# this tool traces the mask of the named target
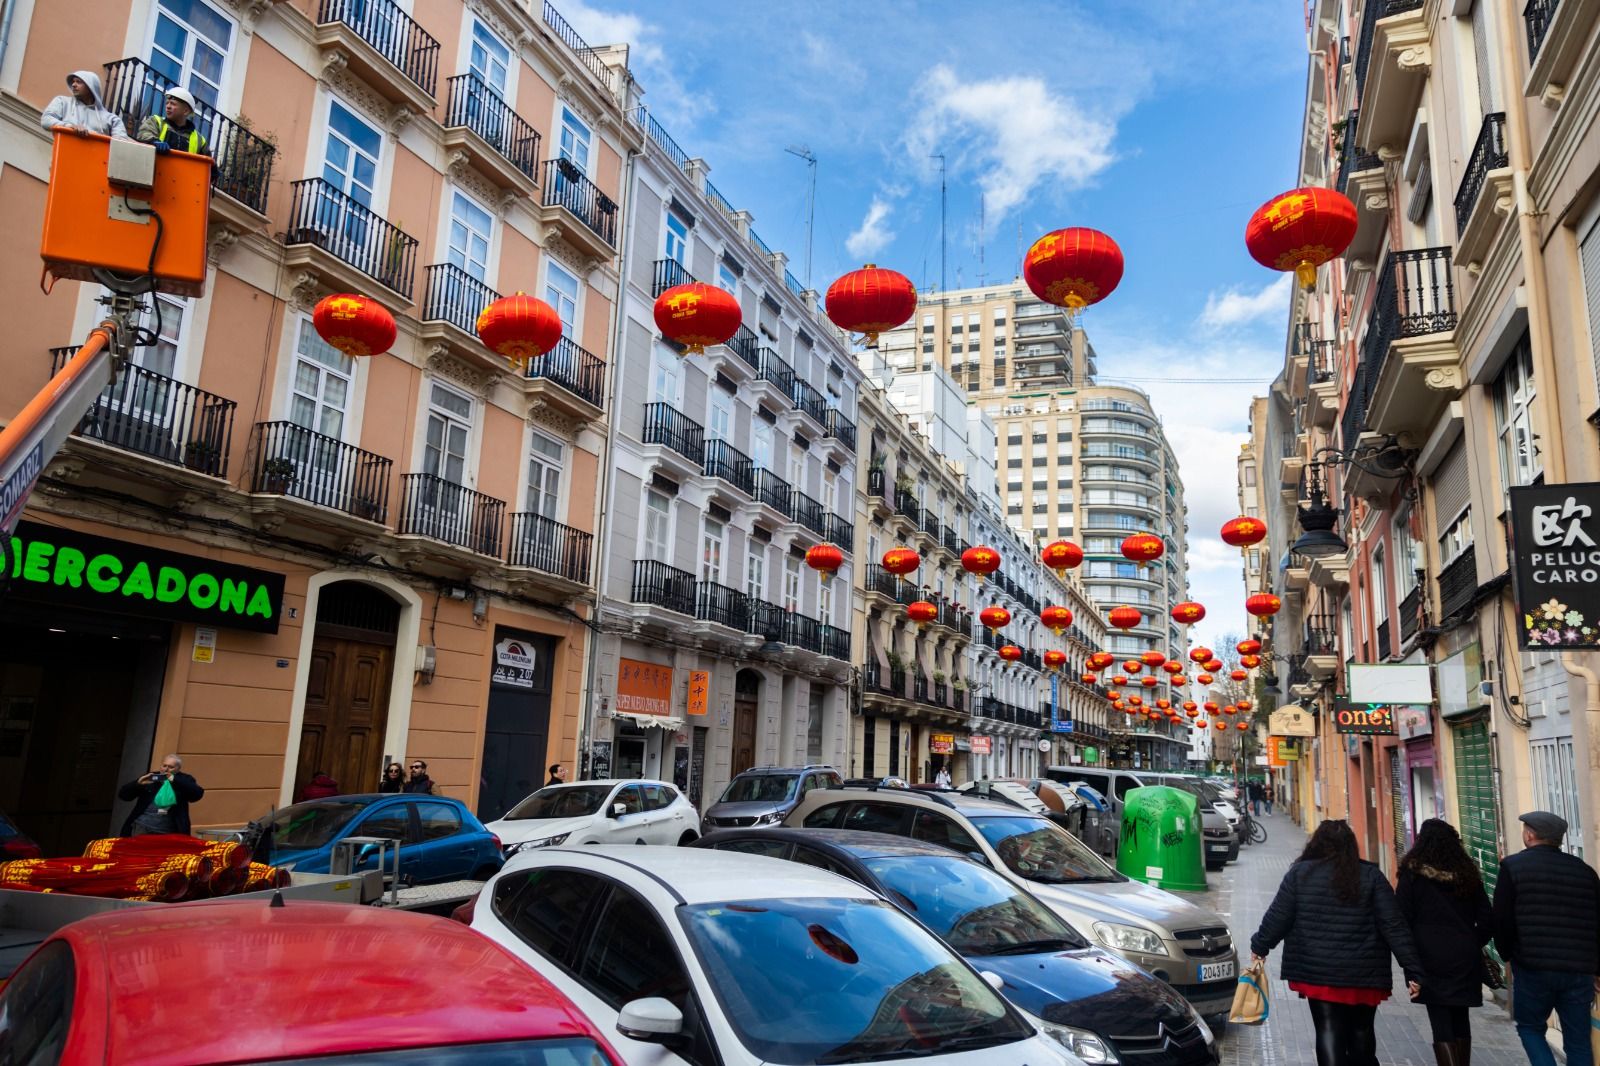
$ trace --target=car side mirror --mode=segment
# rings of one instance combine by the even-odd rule
[[[616,1026],[618,1032],[629,1039],[642,1042],[663,1044],[674,1042],[683,1032],[684,1018],[680,1009],[666,999],[658,997],[649,997],[630,1001],[621,1008]]]
[[[627,812],[627,805],[622,802],[617,802],[612,804],[608,812],[607,816],[611,818],[618,818]]]
[[[365,863],[373,859],[378,853],[378,846],[373,844],[367,844],[362,846],[357,857],[357,864]]]
[[[1005,983],[1002,976],[992,971],[984,970],[979,970],[980,975],[987,984],[997,992],[1002,991]]]
[[[965,852],[966,857],[979,864],[987,867],[991,865],[989,860],[986,854],[976,849]]]

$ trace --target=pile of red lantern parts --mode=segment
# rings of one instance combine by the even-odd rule
[[[0,863],[0,888],[154,902],[207,899],[289,885],[290,875],[286,869],[254,862],[249,848],[240,843],[206,841],[188,835],[174,834],[100,839],[90,842],[81,858],[32,858]]]

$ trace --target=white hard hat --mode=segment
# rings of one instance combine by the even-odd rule
[[[167,91],[166,97],[170,99],[176,99],[187,105],[191,111],[197,110],[197,103],[195,97],[188,91],[184,89],[176,87]]]

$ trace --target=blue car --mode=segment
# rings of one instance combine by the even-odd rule
[[[1051,910],[1003,876],[936,843],[852,830],[778,828],[714,832],[690,846],[762,854],[826,869],[872,889],[922,923],[998,985],[1000,991],[1042,1031],[1087,1064],[1137,1063],[1141,1066],[1213,1066],[1219,1059],[1212,1032],[1192,1007],[1171,987],[1119,956],[1093,946]]]
[[[356,794],[309,800],[277,810],[272,821],[272,863],[308,873],[328,873],[334,844],[347,837],[381,837],[400,841],[399,856],[401,880],[418,885],[469,879],[486,880],[504,864],[500,842],[461,801],[446,797],[420,794]],[[376,869],[377,855],[362,856],[357,869]]]

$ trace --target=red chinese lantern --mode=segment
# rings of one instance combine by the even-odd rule
[[[1008,662],[1015,662],[1022,658],[1023,652],[1020,647],[1013,645],[1005,645],[998,649],[998,654],[1001,659]]]
[[[1140,654],[1140,661],[1146,666],[1152,669],[1163,666],[1167,661],[1165,656],[1158,651],[1150,650]]]
[[[1056,572],[1058,576],[1064,575],[1066,571],[1077,567],[1082,563],[1084,556],[1082,549],[1071,541],[1059,540],[1046,546],[1041,552],[1041,558],[1045,565]]]
[[[1100,651],[1090,655],[1086,663],[1088,669],[1095,671],[1103,671],[1114,663],[1114,656],[1108,652]]]
[[[1235,705],[1240,711],[1245,712],[1249,711],[1252,706],[1251,700],[1245,699],[1237,700]]]
[[[846,332],[864,334],[868,346],[877,346],[879,333],[897,328],[913,316],[917,303],[917,292],[911,280],[898,272],[870,264],[837,278],[829,287],[825,295],[825,311],[830,320]]]
[[[1184,601],[1172,607],[1171,615],[1174,620],[1184,625],[1189,625],[1204,619],[1206,611],[1203,605],[1192,601]]]
[[[1074,618],[1072,611],[1064,606],[1051,605],[1044,608],[1040,611],[1041,621],[1059,635],[1068,627],[1072,625]]]
[[[1232,704],[1224,706],[1222,709],[1224,714],[1231,716],[1236,714],[1238,709],[1236,705]]]
[[[1143,664],[1139,660],[1129,659],[1122,663],[1124,670],[1130,674],[1139,674],[1143,669]]]
[[[1182,663],[1177,660],[1168,660],[1161,665],[1161,668],[1170,675],[1177,675],[1181,673],[1183,669]]]
[[[1250,723],[1246,721],[1240,721],[1236,723],[1236,728],[1240,731],[1247,731],[1250,727]]]
[[[1067,656],[1064,652],[1054,649],[1050,649],[1045,652],[1043,656],[1044,665],[1049,669],[1056,670],[1064,666],[1067,660]]]
[[[1053,231],[1041,237],[1029,248],[1023,263],[1024,280],[1035,295],[1049,303],[1077,310],[1098,302],[1110,294],[1120,282],[1125,267],[1122,252],[1114,240],[1100,231],[1082,227],[1073,227]]]
[[[1184,700],[1182,706],[1186,712],[1190,712],[1191,716],[1198,713],[1198,704],[1192,700]]]
[[[1092,672],[1085,672],[1080,674],[1080,681],[1085,685],[1092,686],[1096,684],[1098,680],[1098,675]]]
[[[1113,686],[1120,687],[1128,685],[1128,678],[1125,676],[1120,674],[1111,677],[1110,682]]]
[[[1142,566],[1158,559],[1164,554],[1164,542],[1160,537],[1149,533],[1138,533],[1125,538],[1121,543],[1120,549],[1125,558]]]
[[[1153,688],[1160,684],[1160,680],[1153,676],[1146,676],[1140,679],[1140,684],[1147,688]]]
[[[313,323],[317,333],[325,342],[347,356],[366,357],[390,351],[396,339],[397,328],[392,314],[379,303],[366,296],[351,294],[333,294],[320,300],[313,310]]]
[[[1226,731],[1228,722],[1224,721],[1215,721],[1214,725],[1217,731]]]
[[[1249,675],[1247,670],[1242,669],[1235,669],[1230,672],[1229,677],[1236,682],[1242,682],[1248,679]]]
[[[1245,242],[1253,258],[1262,265],[1278,271],[1293,271],[1302,287],[1308,290],[1315,286],[1317,268],[1345,251],[1357,232],[1357,209],[1349,198],[1336,190],[1318,187],[1302,187],[1276,196],[1262,205],[1250,218],[1245,231]]]
[[[702,353],[707,345],[723,344],[736,334],[742,322],[742,311],[736,298],[725,290],[705,283],[694,282],[668,288],[657,297],[654,307],[654,317],[657,327],[666,338],[684,346],[684,355]]]
[[[1197,683],[1203,686],[1210,686],[1214,681],[1214,677],[1209,673],[1201,673],[1196,676]]]
[[[1127,701],[1134,707],[1143,707],[1143,699],[1138,695],[1132,695],[1127,697]]]
[[[545,301],[519,291],[510,296],[493,301],[480,312],[476,321],[476,332],[484,346],[506,358],[514,370],[523,371],[530,360],[543,355],[557,346],[562,338],[562,323],[557,312]]]
[[[895,575],[902,576],[913,572],[919,568],[922,560],[920,554],[913,549],[902,547],[896,547],[886,552],[882,558],[882,565],[883,569]]]
[[[1108,614],[1108,620],[1114,627],[1125,630],[1130,629],[1141,624],[1143,616],[1139,610],[1131,606],[1123,605],[1115,608]]]
[[[1250,638],[1240,641],[1236,646],[1237,652],[1241,655],[1254,655],[1258,653],[1262,650],[1262,643],[1258,640]]]
[[[1209,672],[1214,673],[1220,671],[1224,668],[1224,663],[1219,659],[1213,658],[1204,663],[1204,668]]]
[[[1247,612],[1256,617],[1264,617],[1276,614],[1281,608],[1281,600],[1276,595],[1269,593],[1256,593],[1247,598],[1245,605]]]
[[[1011,613],[1003,607],[997,606],[990,606],[982,610],[979,615],[979,621],[993,633],[997,632],[1011,621]]]
[[[1188,684],[1188,678],[1181,673],[1174,673],[1169,680],[1169,684],[1178,687],[1184,686]]]
[[[1208,719],[1201,718],[1194,723],[1197,728],[1202,730],[1207,729],[1210,723]]]
[[[1172,707],[1170,700],[1166,698],[1159,698],[1155,701],[1157,708],[1164,710],[1168,710]]]
[[[1246,668],[1253,669],[1259,667],[1261,660],[1261,656],[1250,654],[1240,656],[1240,664]]]
[[[1267,536],[1267,527],[1260,519],[1248,516],[1240,516],[1225,522],[1220,531],[1221,539],[1229,545],[1242,548],[1257,544]]]
[[[968,572],[976,576],[980,583],[988,575],[992,574],[1000,568],[1001,558],[998,552],[987,546],[980,545],[967,548],[961,556],[961,565]]]
[[[1204,709],[1209,713],[1214,715],[1219,712],[1220,706],[1214,701],[1206,701],[1203,705]]]
[[[938,607],[932,603],[927,601],[916,601],[906,606],[906,615],[920,626],[924,627],[938,618]]]
[[[1194,649],[1189,653],[1189,659],[1197,664],[1203,664],[1212,658],[1214,653],[1211,649],[1202,646]]]
[[[812,546],[807,552],[805,559],[808,566],[819,572],[820,579],[825,585],[844,562],[844,557],[840,548],[832,544],[824,543]]]
[[[1137,709],[1129,703],[1125,705],[1120,705],[1119,708],[1126,714],[1131,716],[1137,713]]]

